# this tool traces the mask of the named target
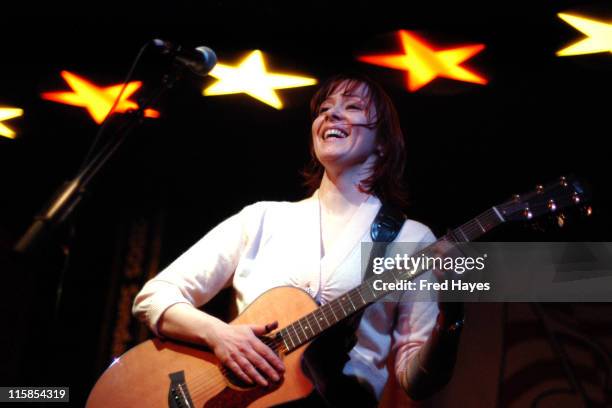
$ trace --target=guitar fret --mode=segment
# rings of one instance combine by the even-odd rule
[[[493,214],[491,211],[489,211],[484,218],[484,225],[486,229],[487,230],[482,233],[487,232],[492,229],[495,225],[494,219],[492,218]]]
[[[294,328],[293,332],[295,333],[295,337],[294,334],[290,334],[290,339],[291,337],[292,343],[294,348],[298,347],[300,343],[299,344],[299,339],[297,338],[297,334]],[[292,329],[293,328],[292,326],[294,325],[291,325]],[[288,332],[291,333],[291,331]]]
[[[476,221],[479,222],[479,225],[482,225],[482,234],[479,233],[478,236],[479,236],[489,231],[497,225],[499,224],[499,220],[495,217],[492,208],[484,213],[480,216],[476,218]]]
[[[284,339],[289,338],[290,342],[291,340],[291,347],[287,347],[288,350],[295,348],[295,342],[294,342],[292,337],[289,332],[288,329],[289,326],[287,326],[287,327],[281,330],[281,335],[283,338]]]
[[[301,344],[301,340],[299,334],[296,329],[295,326],[295,322],[291,324],[290,327],[293,328],[294,333],[295,333],[298,340],[298,345]]]
[[[368,288],[368,291],[366,292],[366,296],[369,300],[368,299],[368,303],[372,302],[377,299],[377,295],[375,291],[373,289],[373,283],[374,279],[377,279],[377,277],[371,277],[363,283],[362,286]]]
[[[311,326],[308,322],[308,315],[305,316],[305,317],[299,320],[300,324],[300,328],[301,328],[305,338],[305,342],[312,338],[312,330]],[[305,320],[305,324],[301,321]],[[309,333],[311,334],[309,336],[308,332]]]
[[[474,238],[473,236],[473,232],[475,227],[473,223],[471,223],[464,228],[464,234],[466,237],[465,243],[466,242],[470,242]]]
[[[330,327],[330,324],[325,315],[321,309],[319,309],[317,313],[322,317],[320,317],[318,318],[318,322],[326,324],[327,325],[323,328],[327,328]],[[325,321],[322,320],[325,319]]]
[[[364,296],[365,300],[366,298],[367,303],[369,303],[373,302],[376,298],[376,294],[373,292],[371,284],[369,284],[365,287],[370,290],[365,291]]]
[[[312,321],[313,317],[312,314],[309,314],[305,317],[309,328],[309,334],[311,338],[318,334],[319,332],[316,327],[313,323]]]
[[[340,306],[340,310],[344,315],[345,316],[341,316],[339,320],[346,316],[346,312],[342,304],[342,298],[338,298],[336,303]]]
[[[492,208],[494,212],[499,219],[500,222],[504,222],[504,218],[501,215],[498,209],[494,206]]]
[[[317,311],[316,311],[312,313],[313,320],[315,321],[318,327],[319,331],[320,334],[323,330],[322,326],[320,325],[319,320],[316,316]]]
[[[354,310],[356,311],[357,309],[351,298],[351,296],[349,293],[348,297],[349,301],[351,304]]]
[[[323,317],[324,318],[327,325],[326,329],[327,328],[331,326],[331,325],[326,315],[322,309],[321,307],[320,312],[320,313]]]
[[[345,317],[349,315],[349,312],[347,312],[345,307],[346,299],[346,295],[345,295],[340,298],[340,302],[339,303],[344,314],[344,318]]]
[[[335,322],[339,321],[339,320],[333,309],[330,305],[337,301],[333,301],[331,302],[326,304],[327,307],[328,305],[328,309],[330,309],[334,317]]]
[[[491,212],[490,210],[490,215],[491,223],[493,227],[492,228],[504,222],[505,222],[505,220],[501,215],[497,209],[496,207],[493,207]]]
[[[466,241],[469,241],[469,239],[466,235],[462,229],[462,227],[458,227],[457,230],[462,234]]]
[[[366,301],[365,299],[361,293],[361,290],[359,286],[357,289],[357,293],[358,293],[362,301],[364,306],[368,303]]]
[[[377,295],[374,291],[373,288],[372,283],[372,279],[368,279],[367,284],[368,289],[372,296],[372,301],[376,299]]]
[[[488,218],[491,214],[485,213],[484,214],[476,219],[483,235],[485,233],[489,230],[489,223]]]

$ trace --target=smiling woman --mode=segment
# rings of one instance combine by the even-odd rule
[[[316,157],[326,169],[328,176],[335,177],[338,172],[345,171],[350,167],[359,166],[365,163],[364,173],[369,173],[376,160],[379,149],[376,142],[376,129],[373,123],[376,117],[376,109],[372,106],[367,110],[367,85],[362,84],[351,92],[346,92],[347,82],[339,83],[337,89],[320,105],[318,115],[312,125],[313,144]]]
[[[319,134],[330,129],[338,129],[343,133],[354,129],[356,138],[363,132],[363,142],[350,141],[344,149],[352,146],[353,155],[358,155],[357,147],[362,146],[366,151],[375,145],[375,149],[369,152],[386,159],[382,160],[370,160],[371,172],[360,182],[360,188],[399,208],[406,208],[407,196],[403,178],[406,153],[404,139],[397,112],[391,100],[383,89],[375,82],[361,74],[342,74],[331,78],[319,89],[312,99],[310,108],[313,119],[312,131],[313,135],[310,148],[311,160],[304,171],[305,182],[312,194],[319,187],[326,167],[323,161],[328,150],[323,148],[319,151],[324,157],[319,157],[316,148],[326,146],[322,142],[328,139],[325,134]]]
[[[384,207],[403,208],[405,196],[401,181],[405,159],[404,142],[395,108],[381,87],[363,76],[343,75],[328,80],[310,101],[313,118],[311,143],[312,161],[305,174],[313,195],[298,202],[259,202],[249,206],[217,226],[145,286],[135,299],[134,311],[156,334],[208,347],[213,352],[205,359],[220,362],[225,368],[222,376],[213,363],[208,374],[214,392],[200,393],[197,384],[182,383],[198,407],[213,399],[228,404],[240,399],[244,405],[265,406],[287,403],[299,406],[376,406],[389,375],[386,362],[392,354],[395,362],[395,377],[412,398],[426,398],[447,382],[454,364],[459,332],[448,329],[459,317],[438,309],[436,302],[412,302],[409,292],[398,302],[367,303],[362,295],[362,307],[369,305],[353,328],[357,336],[343,336],[334,343],[339,349],[327,350],[323,362],[343,355],[318,376],[311,372],[316,391],[308,396],[313,387],[302,374],[301,353],[314,337],[344,318],[357,312],[356,299],[342,305],[347,293],[358,286],[363,278],[361,264],[361,242],[372,242],[371,228]],[[240,316],[233,324],[227,324],[195,308],[207,302],[224,287],[234,286]],[[401,218],[395,233],[398,241],[425,244],[436,240],[429,228],[415,221]],[[317,309],[314,302],[329,311],[312,320],[298,319]],[[328,331],[325,336],[339,336],[338,332]],[[235,385],[228,388],[224,376]]]

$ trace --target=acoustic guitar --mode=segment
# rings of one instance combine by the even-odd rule
[[[315,338],[333,326],[353,315],[387,294],[385,290],[374,290],[372,284],[374,278],[390,283],[417,277],[426,271],[409,272],[390,270],[371,278],[334,300],[319,307],[307,293],[298,288],[282,287],[272,289],[264,293],[249,305],[231,324],[258,324],[278,320],[280,329],[260,339],[283,358],[286,370],[281,381],[265,387],[245,384],[223,367],[213,353],[205,348],[157,338],[143,342],[115,360],[96,383],[88,398],[86,408],[132,408],[136,407],[157,408],[267,407],[306,397],[313,389],[313,385],[302,369],[302,357],[307,346]],[[493,207],[442,237],[437,242],[453,243],[473,241],[504,222],[533,219],[546,214],[561,216],[560,210],[567,207],[585,204],[588,197],[581,183],[574,179],[563,178],[545,186],[538,186],[535,191],[522,195],[517,195],[507,202]],[[424,254],[435,255],[434,243],[422,250]]]

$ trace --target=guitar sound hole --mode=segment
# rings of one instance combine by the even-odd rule
[[[221,372],[232,386],[243,389],[251,389],[256,387],[256,384],[251,384],[244,381],[230,370],[224,366],[220,366],[220,370]],[[260,340],[274,351],[277,355],[281,354],[280,350],[282,347],[282,336],[278,332],[271,336],[269,335],[259,336]],[[266,379],[266,375],[260,371],[258,372]],[[277,388],[277,386],[273,386],[273,388]]]
[[[221,370],[222,374],[226,377],[230,384],[236,387],[244,389],[254,388],[257,384],[251,384],[244,381],[230,370],[225,367],[222,367]]]

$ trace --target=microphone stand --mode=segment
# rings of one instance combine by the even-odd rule
[[[130,118],[100,150],[100,151],[85,164],[75,177],[65,182],[54,194],[46,207],[35,217],[33,222],[14,247],[14,251],[23,254],[31,251],[38,245],[42,238],[60,225],[71,215],[78,204],[82,199],[88,186],[101,169],[120,147],[134,129],[144,121],[144,110],[151,106],[167,91],[173,87],[184,71],[183,67],[174,63],[174,68],[172,72],[164,75],[161,84],[149,99],[139,104],[139,108],[134,111],[128,112]]]

